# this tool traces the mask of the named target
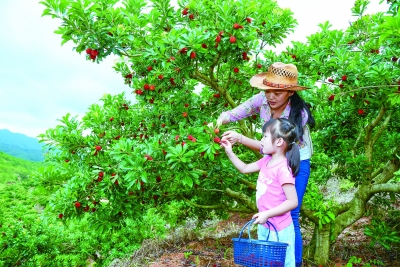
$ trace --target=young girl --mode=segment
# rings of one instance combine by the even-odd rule
[[[239,159],[232,151],[232,145],[227,138],[223,137],[221,143],[225,150],[229,158],[238,170],[242,173],[250,173],[259,171],[257,183],[256,201],[259,212],[252,217],[255,219],[255,224],[259,224],[258,229],[258,240],[266,240],[269,232],[271,230],[270,241],[277,241],[274,229],[269,229],[265,224],[268,221],[275,225],[278,232],[279,242],[285,242],[289,244],[286,254],[285,267],[295,267],[295,261],[294,247],[295,237],[294,228],[290,211],[298,206],[298,200],[296,190],[294,185],[295,181],[294,177],[299,171],[300,158],[299,149],[295,141],[298,140],[296,128],[288,119],[280,118],[276,119],[272,119],[265,123],[262,130],[263,136],[261,142],[260,152],[266,156],[254,163],[246,164]]]

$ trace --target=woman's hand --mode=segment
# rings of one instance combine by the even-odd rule
[[[253,219],[257,218],[256,219],[254,222],[254,224],[265,224],[268,220],[270,216],[269,217],[268,211],[263,211],[265,212],[260,212],[254,215],[253,215],[252,219]]]
[[[241,137],[242,135],[234,131],[227,131],[222,134],[222,137],[228,140],[232,145],[241,140]]]

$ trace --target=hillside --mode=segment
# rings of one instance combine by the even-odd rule
[[[26,160],[20,159],[9,155],[3,152],[0,152],[0,180],[2,184],[8,181],[16,181],[20,179],[22,180],[27,178],[41,166],[45,163],[39,162],[33,162]]]
[[[44,160],[42,149],[42,144],[40,144],[36,138],[29,137],[23,134],[18,133],[14,133],[6,129],[2,129],[0,132],[0,151],[8,154],[15,157],[36,162],[40,162]]]

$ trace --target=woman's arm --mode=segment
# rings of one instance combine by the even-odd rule
[[[222,137],[226,138],[230,142],[233,144],[237,142],[238,142],[250,148],[250,149],[257,150],[257,152],[260,148],[260,141],[253,139],[247,137],[241,134],[234,131],[227,131],[222,134]]]
[[[292,184],[286,183],[288,184],[283,184],[282,187],[286,196],[286,200],[276,207],[266,211],[257,213],[258,214],[253,215],[253,219],[257,218],[254,223],[255,224],[265,224],[268,219],[285,213],[292,210],[298,206],[298,200],[296,190],[294,184]]]

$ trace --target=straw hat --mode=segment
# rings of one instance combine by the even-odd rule
[[[266,72],[254,75],[250,80],[251,86],[256,87],[263,90],[270,89],[275,90],[298,91],[302,90],[307,89],[305,86],[301,86],[297,84],[298,80],[298,72],[296,66],[292,64],[285,64],[281,62],[275,62],[268,68],[268,72]]]

